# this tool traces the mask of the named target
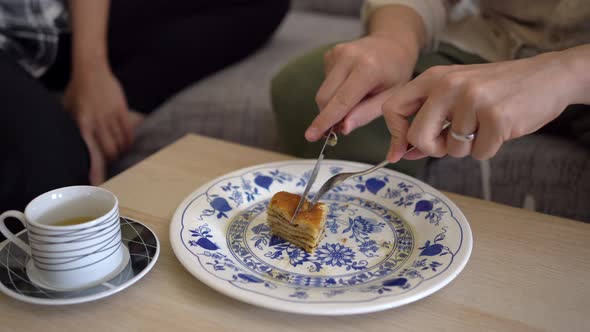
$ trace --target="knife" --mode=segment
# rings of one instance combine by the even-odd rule
[[[306,197],[308,193],[316,179],[319,172],[320,165],[324,158],[324,151],[327,146],[335,146],[337,143],[337,136],[334,132],[332,127],[329,131],[323,145],[310,177],[302,195],[300,199],[296,209],[289,223],[293,223],[297,215],[300,211],[302,207]]]

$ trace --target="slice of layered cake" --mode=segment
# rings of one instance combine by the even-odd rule
[[[315,249],[322,238],[323,238],[327,212],[327,207],[322,203],[318,203],[314,206],[310,208],[310,202],[305,200],[301,209],[295,220],[291,223],[292,216],[295,211],[301,196],[283,191],[275,194],[272,198],[267,211],[267,218],[273,234],[297,246],[302,248],[311,253]]]

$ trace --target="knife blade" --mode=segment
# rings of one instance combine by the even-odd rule
[[[306,197],[308,193],[316,179],[319,172],[320,165],[324,158],[324,153],[326,146],[332,146],[336,145],[337,141],[337,137],[332,128],[331,128],[325,140],[317,160],[314,167],[307,184],[302,194],[296,209],[289,223],[293,223],[297,215],[300,211],[302,207]]]

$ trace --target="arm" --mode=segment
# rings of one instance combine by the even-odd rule
[[[590,94],[588,93],[590,90],[590,44],[587,44],[569,49],[561,52],[562,65],[568,82],[570,82],[567,89],[570,93],[568,100],[568,104],[583,104],[590,105]]]
[[[392,5],[404,6],[413,10],[419,16],[424,27],[424,40],[421,49],[427,52],[435,50],[438,43],[439,37],[445,27],[448,15],[448,8],[462,1],[469,1],[467,0],[366,0],[362,10],[362,18],[366,26],[370,28],[373,18],[373,14],[380,9]]]
[[[108,60],[107,38],[106,37],[110,0],[95,0],[91,1],[81,0],[71,0],[70,4],[72,32],[72,63],[73,75],[84,75],[87,69],[94,68],[98,68],[102,70],[110,70]]]
[[[133,137],[133,132],[129,119],[129,114],[126,100],[120,84],[113,74],[108,61],[107,30],[109,7],[109,0],[70,0],[70,8],[72,20],[72,74],[64,96],[65,107],[74,115],[90,153],[91,165],[89,177],[92,184],[98,184],[104,181],[107,161],[113,161],[131,145]]]
[[[400,5],[389,5],[376,10],[371,17],[368,24],[368,36],[381,37],[392,42],[401,43],[408,52],[408,55],[413,59],[417,59],[419,51],[426,45],[426,31],[424,23],[418,14],[411,8]]]

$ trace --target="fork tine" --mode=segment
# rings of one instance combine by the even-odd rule
[[[346,180],[351,177],[357,176],[361,176],[375,171],[389,164],[389,161],[386,160],[378,164],[365,170],[356,172],[349,172],[337,174],[333,176],[325,182],[322,186],[314,196],[310,202],[310,207],[314,206],[325,193]]]

